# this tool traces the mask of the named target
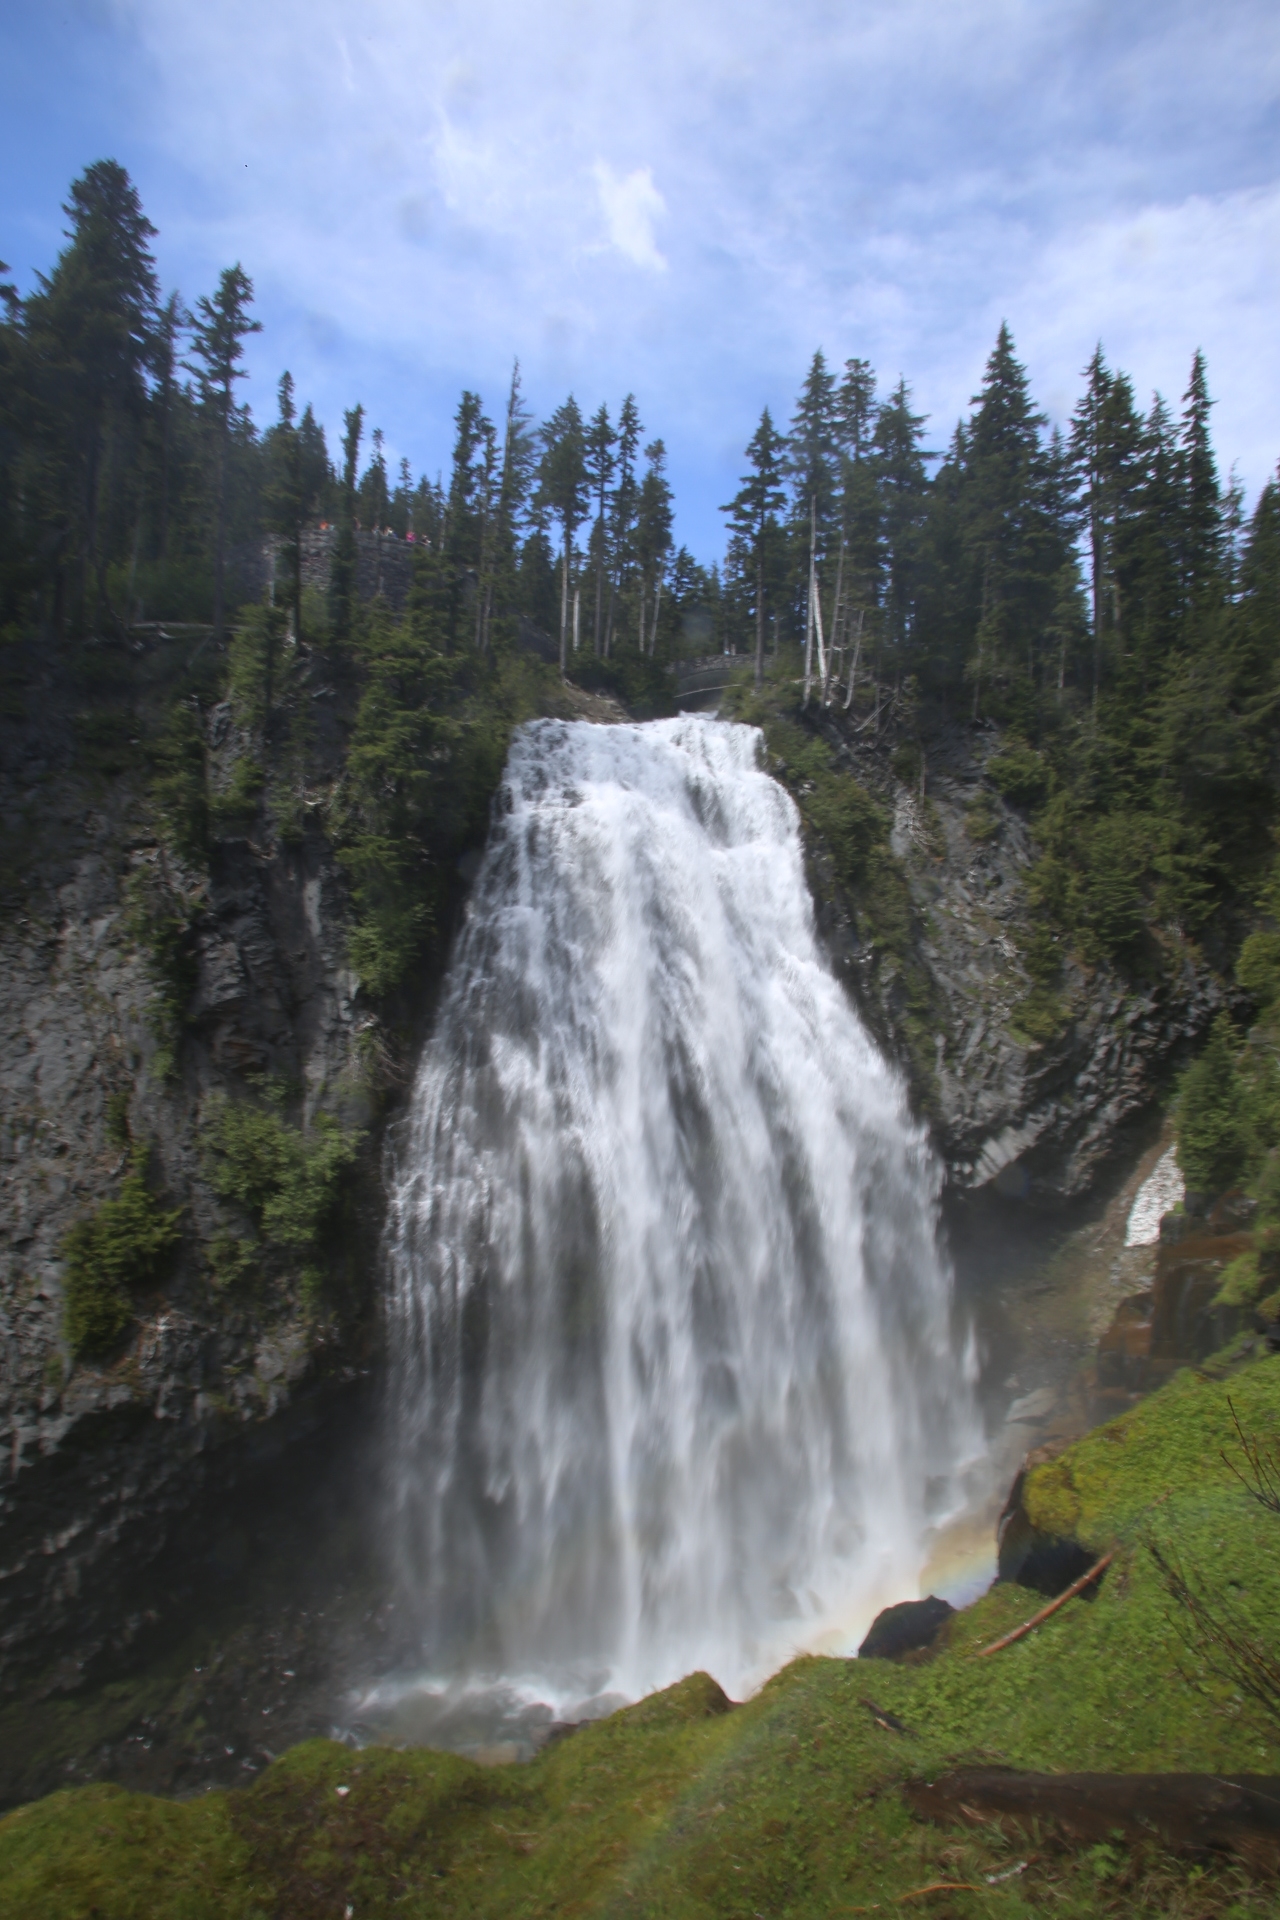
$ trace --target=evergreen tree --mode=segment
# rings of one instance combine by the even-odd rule
[[[156,555],[162,561],[168,558],[178,349],[181,332],[190,319],[183,312],[178,294],[174,291],[160,311],[153,341],[153,367],[155,378],[153,421],[156,446]]]
[[[308,507],[303,469],[301,441],[297,430],[293,379],[287,369],[278,382],[278,421],[265,440],[270,467],[267,497],[270,523],[281,541],[278,559],[288,584],[288,600],[292,613],[294,637],[298,644],[303,643],[301,562],[302,530]]]
[[[720,510],[728,515],[730,527],[749,556],[753,583],[753,610],[755,629],[755,691],[760,692],[763,680],[764,642],[766,611],[766,578],[772,549],[776,549],[779,533],[778,515],[786,502],[782,480],[785,443],[773,425],[768,407],[764,408],[756,431],[746,449],[749,469],[736,496]]]
[[[385,437],[382,428],[375,428],[372,435],[373,455],[359,485],[357,513],[361,528],[376,532],[387,526],[390,510],[390,493],[384,449]]]
[[[559,643],[561,673],[566,673],[570,583],[576,532],[585,517],[589,500],[583,419],[576,401],[571,394],[540,430],[542,453],[538,471],[539,495],[547,511],[560,522],[562,545]]]
[[[820,349],[815,352],[794,410],[786,444],[786,469],[791,491],[791,565],[794,610],[797,614],[807,598],[811,531],[820,592],[828,560],[839,544],[838,503],[839,483],[838,430],[835,381]]]
[[[1129,623],[1134,650],[1143,668],[1139,686],[1144,690],[1159,672],[1179,639],[1182,602],[1181,544],[1182,498],[1179,455],[1176,432],[1162,397],[1156,393],[1143,428],[1136,492],[1136,509],[1129,537],[1129,602],[1133,616]]]
[[[330,591],[335,634],[341,641],[349,641],[353,633],[357,590],[358,556],[356,537],[357,476],[364,415],[364,408],[358,403],[356,408],[344,411],[343,462],[340,490],[338,529],[330,575]]]
[[[247,315],[253,296],[252,282],[238,263],[222,272],[216,294],[198,299],[192,330],[192,346],[202,408],[208,421],[214,452],[215,482],[214,623],[215,639],[222,640],[225,623],[225,577],[228,469],[235,418],[235,382],[247,376],[242,364],[244,338],[261,330],[261,323]]]
[[[617,604],[627,570],[634,560],[634,537],[638,495],[636,461],[643,430],[633,394],[627,393],[620,410],[617,432],[617,482],[611,497],[608,540],[612,561],[610,573],[610,595],[605,637],[605,656],[611,654]]]
[[[820,555],[826,556],[833,544],[838,488],[838,432],[835,382],[820,349],[814,355],[794,411],[786,445],[786,467],[792,490],[794,522],[806,541],[812,507],[816,517]]]
[[[73,183],[64,211],[69,219],[68,242],[51,276],[38,275],[38,288],[22,308],[29,382],[23,422],[29,454],[24,477],[39,543],[52,557],[52,623],[57,630],[68,610],[78,631],[92,618],[102,594],[104,562],[99,526],[104,512],[127,510],[130,478],[124,464],[138,446],[154,346],[158,289],[150,243],[156,236],[126,171],[114,161],[98,161]]]
[[[636,543],[640,577],[639,639],[641,652],[655,653],[666,557],[670,549],[673,514],[671,490],[665,476],[665,446],[660,438],[645,447],[646,471],[640,486],[637,504]],[[653,609],[647,648],[645,638],[646,604],[651,589]]]
[[[593,631],[593,649],[597,658],[602,649],[602,620],[605,611],[603,589],[607,558],[607,512],[610,484],[614,471],[617,436],[610,421],[607,407],[603,402],[587,428],[584,444],[584,454],[588,484],[595,495],[596,515],[592,538],[595,564],[595,601]]]
[[[1198,349],[1194,356],[1182,417],[1179,469],[1183,496],[1182,580],[1185,602],[1190,605],[1201,605],[1221,592],[1223,581],[1223,534],[1221,494],[1209,429],[1210,400],[1204,356]]]
[[[1008,326],[1002,323],[966,435],[961,504],[973,638],[969,665],[974,687],[973,712],[979,712],[984,680],[1000,680],[1033,653],[1037,630],[1042,632],[1054,601],[1053,583],[1063,561],[1068,530],[1055,524],[1049,507],[1050,473],[1041,438],[1045,418],[1031,405],[1025,371],[1015,356]]]
[[[903,660],[913,621],[919,539],[927,502],[927,475],[922,447],[924,416],[915,416],[910,407],[910,389],[901,378],[887,402],[877,410],[874,437],[874,476],[882,531],[884,636]]]
[[[875,452],[877,418],[875,374],[866,359],[848,359],[836,397],[837,434],[840,456],[839,528],[843,555],[842,605],[857,609],[860,621],[880,603],[882,564],[881,531],[881,497]]]
[[[484,584],[482,646],[489,646],[496,586],[500,588],[506,603],[513,604],[517,596],[517,549],[536,462],[535,440],[529,412],[522,398],[519,361],[514,361],[505,414],[500,476],[497,493],[492,564]]]

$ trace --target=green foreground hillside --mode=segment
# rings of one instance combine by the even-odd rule
[[[933,1915],[1272,1914],[1277,1893],[1231,1862],[1198,1866],[1109,1844],[1083,1849],[924,1825],[911,1814],[900,1787],[961,1761],[1046,1770],[1280,1772],[1280,1724],[1249,1698],[1170,1592],[1152,1547],[1237,1636],[1268,1644],[1280,1604],[1280,1517],[1263,1509],[1233,1468],[1251,1477],[1236,1426],[1266,1451],[1280,1428],[1280,1357],[1269,1357],[1224,1378],[1191,1372],[1031,1475],[1024,1499],[1033,1522],[1116,1556],[1095,1598],[1074,1599],[1026,1639],[982,1661],[973,1654],[1038,1609],[1038,1596],[1002,1585],[952,1621],[946,1646],[917,1667],[802,1657],[747,1703],[731,1709],[714,1681],[701,1674],[556,1744],[529,1765],[488,1769],[444,1752],[363,1750],[317,1740],[289,1752],[247,1789],[176,1804],[102,1785],[58,1793],[0,1822],[0,1915],[31,1920],[333,1916],[726,1916],[838,1915],[919,1908]]]

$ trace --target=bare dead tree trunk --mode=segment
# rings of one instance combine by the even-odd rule
[[[814,620],[814,504],[811,499],[811,530],[806,618],[806,632],[804,666],[803,707],[807,707],[810,695],[812,674],[812,651]]]
[[[564,553],[562,559],[562,585],[560,631],[560,668],[562,679],[566,677],[566,652],[568,609],[568,595],[569,535],[566,527]]]

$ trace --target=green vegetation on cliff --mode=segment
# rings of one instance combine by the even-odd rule
[[[993,1762],[1041,1770],[1275,1772],[1280,1765],[1280,1727],[1219,1672],[1176,1609],[1149,1545],[1174,1543],[1184,1562],[1227,1595],[1237,1624],[1266,1635],[1280,1603],[1279,1519],[1262,1515],[1218,1453],[1238,1449],[1228,1395],[1246,1430],[1273,1444],[1280,1426],[1280,1359],[1265,1359],[1223,1381],[1189,1374],[1030,1476],[1025,1499],[1035,1523],[1118,1555],[1096,1595],[1074,1600],[1023,1641],[981,1662],[972,1654],[1036,1610],[1037,1596],[1003,1585],[954,1619],[937,1656],[917,1667],[805,1657],[786,1668],[746,1704],[730,1709],[715,1682],[698,1674],[551,1747],[530,1765],[486,1768],[454,1755],[311,1743],[288,1753],[248,1788],[176,1806],[102,1785],[56,1794],[0,1821],[0,1916],[63,1920],[96,1910],[103,1920],[175,1915],[205,1920],[328,1913],[517,1916],[823,1916],[891,1909],[942,1880],[953,1887],[932,1910],[975,1916],[1265,1915],[1275,1892],[1234,1865],[1190,1865],[1114,1843],[1073,1850],[1050,1839],[1016,1845],[993,1829],[949,1831],[919,1824],[898,1790],[955,1762]],[[907,1729],[887,1730],[866,1707],[868,1697]]]
[[[63,1329],[68,1347],[76,1358],[108,1352],[134,1318],[136,1297],[161,1279],[165,1263],[177,1243],[179,1210],[163,1210],[147,1183],[149,1152],[145,1146],[134,1147],[128,1169],[116,1194],[102,1201],[92,1213],[68,1231],[62,1249],[65,1263]]]

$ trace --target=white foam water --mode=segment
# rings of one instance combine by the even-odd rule
[[[859,1021],[817,944],[794,803],[762,769],[760,735],[745,726],[685,716],[638,726],[536,721],[514,738],[487,848],[394,1159],[389,1241],[394,1536],[407,1590],[421,1612],[424,1662],[435,1674],[542,1677],[548,1698],[617,1691],[632,1697],[703,1666],[732,1691],[750,1686],[797,1647],[848,1639],[882,1602],[914,1593],[928,1526],[956,1501],[957,1470],[981,1448],[936,1230],[940,1172],[898,1080]]]

